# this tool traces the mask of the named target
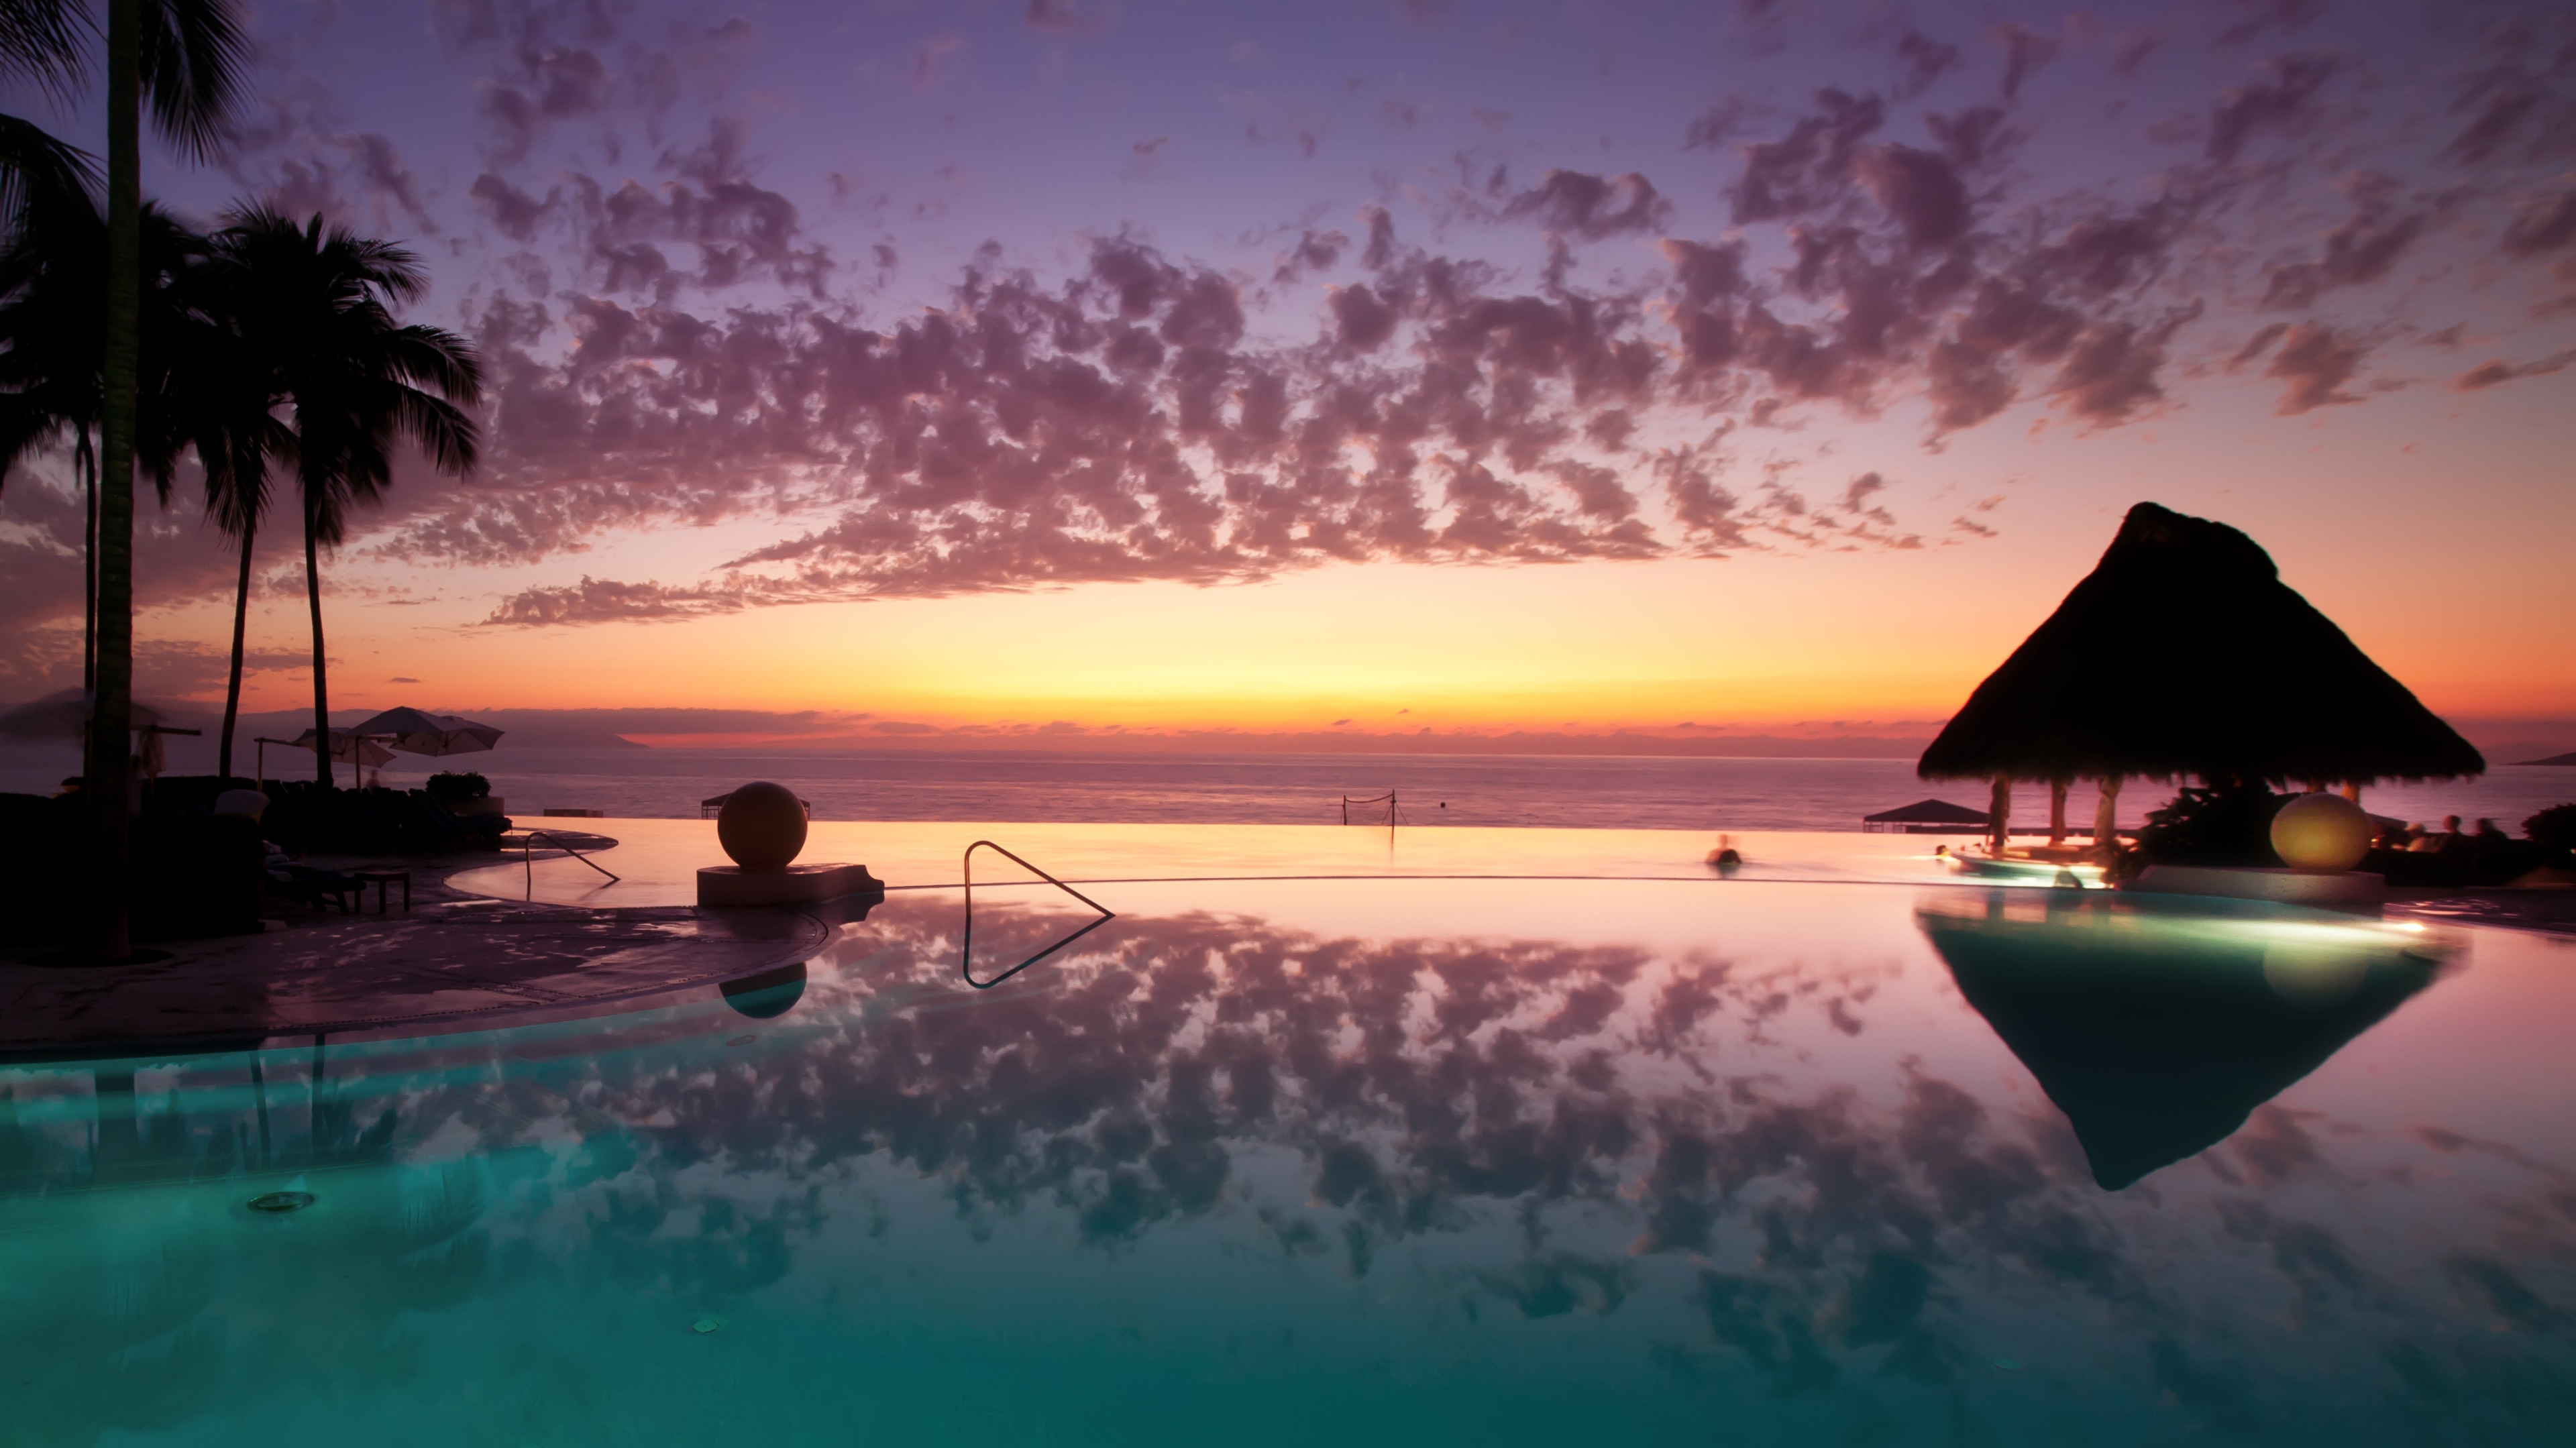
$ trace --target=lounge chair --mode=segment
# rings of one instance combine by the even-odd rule
[[[336,900],[343,915],[353,913],[351,900],[361,889],[360,881],[344,873],[291,863],[272,862],[266,869],[268,893],[320,909],[325,899]]]

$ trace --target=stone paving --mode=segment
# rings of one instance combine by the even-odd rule
[[[113,966],[65,965],[0,948],[0,1059],[57,1054],[74,1047],[110,1048],[238,1042],[270,1036],[414,1031],[506,1012],[572,1010],[735,978],[809,958],[827,944],[835,927],[815,914],[787,910],[707,911],[681,906],[613,910],[513,904],[449,890],[441,877],[489,859],[313,862],[335,868],[403,867],[412,871],[412,909],[401,911],[399,883],[390,912],[378,915],[372,886],[359,913],[345,916],[283,907],[262,934],[152,944],[168,958]]]

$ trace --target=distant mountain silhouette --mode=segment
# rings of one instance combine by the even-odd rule
[[[2576,766],[2576,751],[2544,758],[2521,761],[2522,764],[2548,766]]]

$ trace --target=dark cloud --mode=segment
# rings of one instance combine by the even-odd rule
[[[2576,240],[2576,189],[2548,195],[2531,196],[2523,201],[2501,238],[2501,248],[2509,256],[2528,257],[2563,249]]]
[[[2207,155],[2218,162],[2234,162],[2250,141],[2266,132],[2297,135],[2315,115],[2317,95],[2342,67],[2336,58],[2323,52],[2280,56],[2261,67],[2269,78],[2227,90],[2210,113]]]
[[[2328,9],[2327,0],[2226,0],[2225,8],[2236,16],[2217,35],[2220,45],[2241,45],[2269,35],[2288,35],[2299,31],[2323,16]]]
[[[1857,171],[1865,187],[1898,225],[1909,244],[1918,247],[1944,245],[1961,237],[1972,221],[1967,190],[1947,159],[1938,154],[1892,144],[1874,148],[1863,155]]]
[[[2576,349],[2548,355],[2528,363],[2515,364],[2497,360],[2483,364],[2456,378],[2450,386],[2455,390],[2464,392],[2481,390],[2525,377],[2554,374],[2576,364]]]
[[[2006,101],[2016,99],[2024,83],[2030,76],[2056,58],[2061,48],[2059,40],[2034,31],[2016,22],[2004,22],[1991,27],[1987,37],[2005,56],[2005,70],[1999,86]]]
[[[1909,97],[1919,94],[1960,64],[1961,53],[1956,45],[1936,40],[1918,31],[1908,30],[1897,40],[1896,51],[1903,68],[1903,79],[1898,88],[1899,96]]]
[[[531,588],[509,597],[484,621],[488,624],[528,626],[673,619],[736,612],[760,602],[783,602],[777,591],[752,580],[736,580],[719,587],[676,588],[654,583],[625,583],[592,579],[586,575],[575,585]]]
[[[1186,261],[1135,235],[1096,237],[1067,271],[1028,270],[988,244],[929,305],[891,316],[866,312],[786,194],[763,184],[743,126],[718,111],[695,140],[656,140],[628,172],[492,165],[467,190],[492,232],[522,247],[513,277],[477,294],[473,327],[492,380],[486,470],[468,483],[405,494],[370,546],[380,558],[509,565],[576,550],[612,532],[790,515],[796,524],[706,577],[540,585],[500,602],[491,621],[516,625],[686,617],[787,603],[1150,579],[1228,582],[1343,561],[1542,562],[1781,547],[1920,547],[1903,485],[1828,508],[1845,483],[1743,476],[1728,440],[1750,426],[1783,437],[1816,409],[1863,417],[1921,404],[1931,444],[2024,406],[2045,406],[2085,428],[2115,427],[2171,404],[2174,367],[2265,356],[2289,414],[2347,401],[2371,339],[2405,333],[2358,310],[2444,227],[2494,225],[2505,261],[2555,260],[2576,237],[2564,184],[2498,177],[2433,192],[2344,162],[2343,203],[2308,249],[2251,248],[2245,238],[2319,202],[2304,150],[2267,144],[2316,131],[2345,62],[2322,50],[2273,58],[2203,108],[2197,155],[2124,187],[2087,181],[2050,196],[2018,164],[2039,117],[2014,105],[2059,39],[2009,22],[1989,29],[2010,101],[1930,114],[1905,103],[1961,64],[1958,46],[1929,30],[1895,31],[1896,88],[1823,87],[1789,113],[1722,96],[1689,129],[1685,176],[1555,169],[1519,186],[1487,156],[1399,236],[1396,189],[1344,235],[1303,218],[1249,271]],[[510,7],[458,2],[437,12],[450,51],[479,58],[534,128],[644,121],[658,137],[683,84],[720,96],[731,72],[684,57],[749,43],[723,26],[640,47],[630,23],[578,5]],[[2206,357],[2188,329],[2232,296],[2305,312],[2302,322]],[[1282,97],[1230,97],[1259,137],[1326,125]],[[399,208],[411,173],[356,146],[348,172]],[[1720,195],[1735,229],[1714,236],[1677,225],[1691,188]],[[2248,37],[2299,28],[2297,5],[2231,14]],[[2453,384],[2468,389],[2555,367],[2547,347],[2525,370],[2491,362]],[[1046,0],[1025,18],[1057,31],[1099,12]],[[2489,62],[2546,89],[2547,65],[2501,47]],[[648,86],[622,59],[651,52],[682,68]],[[1449,248],[1439,227],[1478,226],[1492,244]],[[1973,510],[1945,525],[1958,541],[1993,531]]]
[[[1511,216],[1537,216],[1545,225],[1590,239],[1658,228],[1670,218],[1672,207],[1643,176],[1633,173],[1608,178],[1564,170],[1550,170],[1537,187],[1514,198],[1507,210]]]
[[[1861,145],[1886,123],[1885,104],[1875,95],[1855,96],[1831,87],[1815,95],[1816,112],[1795,122],[1788,133],[1776,141],[1752,143],[1743,147],[1744,163],[1739,179],[1728,191],[1737,224],[1789,219],[1825,209],[1847,193]]]
[[[2386,275],[2424,233],[2439,211],[2429,202],[2401,208],[2396,197],[2397,184],[2385,175],[2365,172],[2346,179],[2345,189],[2353,202],[2353,215],[2327,237],[2322,258],[2277,266],[2270,271],[2264,305],[2298,310],[2310,307],[2329,289],[2373,283]],[[2570,232],[2576,232],[2576,215],[2570,215]],[[2514,245],[2509,231],[2506,246]]]
[[[2276,408],[2277,415],[2294,416],[2323,406],[2354,403],[2360,399],[2343,388],[2357,373],[2370,344],[2325,326],[2301,324],[2286,332],[2265,374],[2288,384]]]

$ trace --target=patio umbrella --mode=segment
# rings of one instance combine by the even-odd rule
[[[394,760],[393,753],[372,739],[362,737],[357,730],[336,728],[330,731],[330,757],[337,762],[354,762],[366,766],[380,766]],[[293,747],[309,750],[314,748],[315,732],[309,727],[294,740],[261,742],[281,742]]]
[[[0,734],[16,738],[77,738],[85,733],[94,705],[90,692],[75,688],[63,690],[0,712]],[[136,729],[167,725],[172,711],[137,699],[131,702],[130,726]]]
[[[435,715],[406,706],[384,711],[354,727],[354,733],[385,742],[393,749],[412,754],[435,756],[491,750],[505,731],[456,716]]]

